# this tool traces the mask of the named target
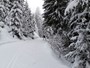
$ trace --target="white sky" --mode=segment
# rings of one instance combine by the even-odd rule
[[[43,4],[43,0],[27,0],[28,3],[30,8],[31,8],[31,12],[35,12],[36,8],[39,7],[42,14],[43,12],[42,6]]]

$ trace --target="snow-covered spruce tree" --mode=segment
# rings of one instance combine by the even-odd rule
[[[19,38],[20,39],[25,36],[25,31],[26,32],[29,32],[27,33],[26,33],[27,35],[31,37],[31,36],[35,35],[33,34],[34,28],[35,28],[33,23],[31,19],[31,12],[27,5],[26,4],[24,0],[0,0],[0,21],[1,21],[10,28],[9,32],[13,35],[14,38],[15,36]],[[25,26],[23,29],[23,24]],[[28,30],[25,30],[26,29]]]
[[[36,31],[41,38],[42,36],[42,26],[43,22],[42,13],[41,15],[40,10],[38,6],[36,9],[36,11],[34,15],[36,24],[36,29],[37,27]]]
[[[31,20],[33,20],[32,17],[31,11],[29,7],[28,6],[27,1],[24,6],[23,16],[23,20],[22,27],[23,34],[25,37],[29,37],[33,38],[35,29],[35,23]]]
[[[22,2],[16,1],[10,1],[12,4],[13,5],[7,17],[7,21],[8,19],[7,23],[9,26],[11,30],[10,32],[12,33],[13,37],[15,36],[19,38],[20,40],[22,35],[23,35],[21,29],[23,18],[22,19],[23,15],[23,8],[22,4],[19,4]]]
[[[64,13],[68,0],[45,0],[44,2],[44,6],[43,4],[45,10],[44,11],[44,19],[45,17],[44,24],[45,26],[49,26],[53,28],[55,34],[59,28],[62,27],[63,23],[64,15]]]
[[[46,27],[43,25],[42,24],[43,36],[42,37],[47,39],[50,40],[50,38],[54,38],[51,36],[53,36],[53,32],[52,27],[48,27],[50,26]]]
[[[72,68],[90,68],[86,66],[88,66],[89,63],[90,65],[90,45],[89,47],[90,43],[89,44],[90,40],[90,36],[89,38],[90,34],[90,1],[88,0],[71,0],[68,5],[66,9],[65,13],[68,19],[69,32],[68,35],[71,41],[71,44],[69,46],[70,51],[69,53],[65,55],[66,59],[72,63],[73,63],[73,64]]]
[[[2,0],[0,2],[0,21],[4,22],[4,20],[7,14],[5,4],[6,3]]]
[[[45,17],[44,22],[44,28],[46,28],[45,31],[47,28],[47,30],[44,34],[47,32],[49,33],[49,41],[51,45],[51,46],[55,52],[55,54],[56,52],[59,57],[60,57],[62,53],[62,55],[63,55],[67,53],[67,50],[66,50],[70,42],[69,41],[69,37],[68,39],[66,28],[67,30],[66,26],[67,28],[67,25],[64,21],[65,16],[64,18],[64,12],[66,8],[68,1],[69,0],[45,0],[44,5],[44,10],[45,8],[44,15],[44,19]],[[48,28],[49,29],[49,28],[52,30],[49,30],[50,31],[52,31],[52,32],[48,32]],[[53,36],[52,34],[53,33]]]
[[[7,17],[11,7],[12,7],[11,3],[7,0],[0,0],[0,22],[2,22],[5,26],[7,22],[6,21],[6,17]]]

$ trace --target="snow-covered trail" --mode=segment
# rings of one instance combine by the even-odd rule
[[[18,41],[19,42],[8,43],[0,46],[0,68],[69,68],[63,64],[59,61],[58,61],[53,57],[50,49],[47,43],[44,41],[40,39],[36,39],[36,40]]]

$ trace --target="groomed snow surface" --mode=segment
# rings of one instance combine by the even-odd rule
[[[0,28],[0,68],[68,68],[66,65],[56,59],[52,54],[52,52],[49,46],[49,44],[42,39],[38,38],[38,37],[37,35],[37,39],[31,40],[19,40],[12,38],[8,32],[8,28],[6,27],[4,28]]]
[[[36,39],[34,40],[28,40],[24,41],[26,40],[20,41],[15,41],[11,43],[11,42],[6,44],[0,45],[0,68],[69,68],[61,62],[55,59],[56,58],[52,55],[51,50],[48,45],[49,44],[41,39]]]

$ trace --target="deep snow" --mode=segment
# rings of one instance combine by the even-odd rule
[[[11,43],[12,42],[8,43],[5,44],[1,45],[0,46],[0,68],[69,68],[61,62],[55,59],[56,58],[52,55],[51,50],[48,45],[48,43],[47,43],[41,39],[37,39],[35,40],[29,40],[23,41],[25,40],[21,41],[15,41]]]

